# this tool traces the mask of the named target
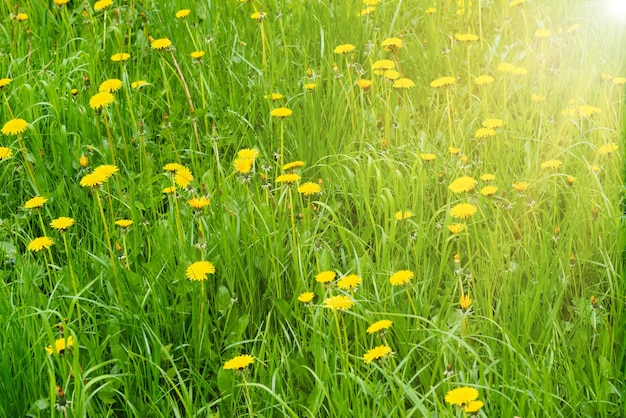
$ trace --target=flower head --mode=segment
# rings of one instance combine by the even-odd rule
[[[269,99],[273,101],[279,100],[283,98],[284,97],[283,94],[279,93],[273,93],[269,94],[265,94],[263,97],[265,98],[263,99]]]
[[[390,347],[386,345],[381,345],[369,350],[368,352],[364,354],[364,362],[367,364],[374,360],[380,360],[393,353]]]
[[[510,63],[503,62],[498,65],[497,70],[499,72],[503,74],[510,74],[514,73],[516,66]]]
[[[395,37],[391,37],[393,38],[388,38],[382,41],[382,47],[387,50],[393,51],[399,49],[403,47],[403,43],[402,39]]]
[[[494,195],[497,191],[498,189],[497,187],[492,185],[489,185],[484,187],[480,190],[480,194],[484,196],[490,196]]]
[[[354,306],[354,301],[350,297],[342,295],[330,297],[324,300],[324,307],[329,308],[333,310],[347,310]]]
[[[389,281],[392,286],[398,286],[407,284],[410,280],[414,278],[414,274],[412,271],[408,270],[401,270],[396,272],[390,277]]]
[[[117,166],[109,164],[104,164],[95,168],[93,172],[98,174],[102,174],[107,180],[114,174],[116,174],[119,170]]]
[[[393,88],[404,89],[409,89],[415,87],[415,83],[411,80],[407,78],[398,78],[400,79],[396,79],[393,83]]]
[[[89,104],[92,109],[97,110],[106,107],[115,101],[115,97],[111,93],[107,92],[100,92],[91,97]]]
[[[279,119],[283,119],[292,115],[292,111],[290,109],[283,107],[279,107],[281,108],[276,108],[271,111],[270,115]]]
[[[448,229],[452,234],[457,235],[464,231],[466,227],[465,224],[459,223],[454,223],[447,226]]]
[[[117,79],[109,79],[101,83],[99,87],[99,91],[100,93],[105,92],[109,93],[118,91],[122,86],[123,84],[121,80]]]
[[[541,164],[541,168],[550,169],[556,169],[560,167],[563,163],[561,160],[556,159],[552,159],[544,162]]]
[[[190,56],[195,60],[200,60],[205,54],[205,52],[203,51],[195,51],[190,54]]]
[[[182,9],[178,11],[177,11],[175,15],[176,18],[186,18],[190,13],[190,9]]]
[[[474,388],[468,387],[462,387],[451,390],[447,393],[445,397],[445,401],[450,404],[455,405],[464,406],[477,399],[480,393]]]
[[[108,178],[102,173],[93,172],[86,175],[81,179],[80,184],[83,187],[93,187],[98,186],[104,183]]]
[[[54,346],[51,346],[45,347],[45,351],[49,354],[57,353],[60,354],[66,349],[73,346],[73,338],[72,336],[68,336],[66,340],[66,338],[62,338],[55,340]]]
[[[25,120],[21,119],[12,119],[5,123],[1,130],[4,135],[18,135],[23,133],[27,128],[28,124]]]
[[[475,84],[481,86],[485,86],[491,84],[494,80],[492,76],[488,75],[480,75],[475,78],[474,81]]]
[[[484,405],[484,402],[479,400],[475,400],[466,404],[463,408],[465,413],[475,413],[479,411]]]
[[[188,168],[184,166],[175,171],[174,181],[180,188],[186,189],[193,180],[194,178],[191,172]]]
[[[598,149],[598,155],[609,155],[618,150],[619,146],[615,143],[611,143],[603,145]]]
[[[455,34],[455,39],[460,42],[467,42],[467,43],[476,41],[480,38],[477,35],[468,33],[464,34],[457,34],[459,33]]]
[[[28,250],[38,252],[44,249],[47,249],[54,245],[54,241],[50,237],[44,236],[45,237],[40,237],[33,240],[28,244],[27,248]]]
[[[459,299],[459,303],[462,310],[465,311],[470,307],[472,302],[470,297],[468,296],[470,295],[464,295]]]
[[[260,21],[264,20],[266,16],[266,13],[264,12],[259,11],[252,13],[250,16],[250,18],[255,20]]]
[[[355,50],[356,48],[354,45],[350,44],[341,44],[336,47],[333,51],[335,54],[347,54]]]
[[[53,220],[50,224],[51,227],[57,230],[64,231],[71,227],[74,223],[74,219],[69,217],[60,217],[58,218]]]
[[[337,287],[341,289],[346,290],[354,291],[359,285],[362,281],[361,277],[355,274],[351,274],[344,277],[337,281]]]
[[[11,157],[13,153],[11,149],[6,147],[0,147],[0,161],[3,161],[10,158]]]
[[[11,83],[12,79],[10,78],[1,78],[0,81],[0,90],[4,89],[7,86]]]
[[[396,80],[400,78],[400,74],[398,71],[391,69],[383,72],[382,76],[388,80],[392,81]]]
[[[297,190],[300,194],[302,194],[306,196],[309,196],[320,193],[321,189],[321,187],[318,183],[310,182],[306,182],[298,187]]]
[[[131,88],[136,89],[138,89],[148,84],[147,81],[143,80],[138,80],[131,83]]]
[[[173,43],[166,37],[164,38],[157,39],[153,41],[152,40],[151,46],[153,49],[160,50],[170,47]]]
[[[414,215],[411,211],[407,210],[405,211],[400,211],[396,212],[394,216],[396,220],[405,220],[410,218],[414,216]]]
[[[373,82],[372,80],[366,79],[359,79],[356,83],[357,86],[359,87],[363,90],[367,90],[372,86]]]
[[[283,174],[277,177],[275,181],[277,182],[275,183],[282,183],[291,184],[300,180],[301,176],[297,174],[291,173],[287,173],[289,174]]]
[[[312,292],[304,292],[299,295],[297,299],[301,302],[304,303],[310,303],[313,299],[315,296],[316,295]]]
[[[205,207],[210,205],[210,199],[206,197],[195,197],[188,200],[188,204],[193,208],[197,210],[201,210]]]
[[[27,209],[31,209],[42,208],[47,201],[48,199],[44,197],[38,196],[37,196],[30,199],[25,203],[24,207]]]
[[[315,83],[308,83],[304,84],[305,89],[310,91],[315,89],[317,86],[317,84]]]
[[[541,39],[542,38],[546,38],[550,37],[551,33],[551,31],[547,29],[543,28],[539,29],[537,29],[534,34],[535,38]]]
[[[246,174],[250,172],[251,171],[254,164],[254,159],[250,158],[239,157],[234,160],[233,164],[235,168],[235,171],[242,174]]]
[[[104,9],[108,7],[113,4],[112,0],[100,0],[95,2],[94,5],[94,9],[95,11],[99,11]]]
[[[495,180],[495,175],[490,173],[486,173],[482,175],[481,175],[480,179],[483,181],[491,181]]]
[[[524,192],[528,187],[529,185],[529,183],[525,181],[517,181],[512,184],[512,185],[515,190],[520,193]]]
[[[464,219],[468,218],[476,213],[477,209],[475,206],[469,203],[462,203],[455,206],[451,208],[450,213],[452,217],[460,219]]]
[[[208,261],[200,261],[192,264],[186,270],[186,277],[193,281],[203,281],[207,280],[207,274],[215,274],[216,269],[212,263]]]
[[[449,190],[457,194],[468,192],[474,190],[475,186],[477,182],[474,178],[466,176],[458,178],[452,182],[449,186]]]
[[[130,55],[131,54],[127,53],[119,52],[121,53],[117,53],[111,56],[111,60],[115,62],[123,62],[128,60],[129,58],[130,60]]]
[[[423,161],[427,161],[426,162],[435,160],[437,158],[435,154],[431,153],[420,153],[420,157]]]
[[[375,333],[381,331],[383,331],[391,327],[393,323],[391,320],[379,320],[368,327],[366,331],[369,334]]]
[[[229,360],[224,364],[223,368],[226,370],[243,370],[248,366],[254,363],[254,357],[247,355],[240,355]]]
[[[377,61],[372,64],[372,70],[375,75],[383,75],[384,71],[391,70],[395,68],[395,63],[391,60],[386,59],[382,59]]]
[[[116,221],[115,220],[115,224],[120,227],[120,228],[125,229],[132,225],[134,221],[125,219],[121,219]]]
[[[456,79],[453,77],[449,76],[445,76],[434,80],[430,83],[430,86],[434,88],[439,88],[444,87],[451,86],[456,84]]]
[[[487,127],[482,127],[484,128],[479,128],[475,133],[475,138],[486,138],[490,137],[495,136],[496,132],[493,128]]]
[[[303,167],[305,164],[305,162],[303,161],[297,160],[299,161],[295,161],[287,163],[282,166],[282,170],[285,171],[291,170],[291,169]]]
[[[316,282],[324,284],[324,283],[328,283],[334,280],[337,274],[333,271],[324,271],[319,273],[318,273],[315,278]]]

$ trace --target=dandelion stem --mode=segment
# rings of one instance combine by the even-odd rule
[[[117,271],[115,258],[112,246],[106,218],[104,214],[102,203],[99,195],[99,191],[97,187],[93,188],[93,189],[100,212],[102,219],[104,229],[108,247],[114,275],[115,280],[115,284],[118,297],[121,301],[121,291],[118,280],[118,275]]]
[[[245,394],[248,406],[249,414],[251,418],[255,417],[254,416],[252,403],[250,395],[249,390],[245,376],[243,376],[243,381]]]
[[[195,110],[189,89],[181,69],[174,55],[173,51],[170,51],[173,63],[178,73],[180,79],[183,85],[188,101],[190,114],[191,114],[193,129],[196,141],[197,147],[198,152],[202,152],[202,149],[198,133],[197,122],[194,117]]]
[[[62,238],[63,238],[66,255],[68,262],[74,293],[75,298],[73,298],[70,308],[70,312],[72,311],[72,307],[75,305],[78,313],[79,327],[82,328],[82,321],[80,309],[80,305],[77,296],[78,296],[77,283],[71,259],[70,257],[69,248],[66,235],[64,231],[61,231]]]
[[[21,135],[18,135],[18,140],[23,157],[26,170],[31,180],[36,193],[39,193],[39,189],[36,182],[33,169],[28,158],[28,153],[24,145],[22,140]]]

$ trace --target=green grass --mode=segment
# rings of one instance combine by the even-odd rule
[[[29,123],[24,133],[0,135],[0,146],[11,150],[12,156],[0,160],[0,328],[0,416],[266,417],[472,416],[444,399],[451,389],[475,387],[484,406],[475,415],[482,417],[619,417],[626,406],[624,399],[624,93],[626,29],[606,1],[529,1],[517,6],[502,0],[442,2],[383,0],[369,16],[358,16],[366,6],[359,1],[125,1],[95,12],[93,3],[73,1],[64,6],[26,1],[0,4],[0,76],[12,79],[1,91],[2,125],[17,117]],[[416,83],[412,89],[398,89],[370,68],[377,59],[394,60],[401,75]],[[315,282],[317,273],[327,270],[363,278],[355,292]],[[124,83],[109,106],[95,112],[89,103],[103,81],[116,78]],[[80,186],[81,179],[104,163],[120,169],[95,188]],[[188,280],[188,267],[200,260],[211,261],[217,270],[203,281]],[[238,172],[233,162],[244,147],[259,151],[249,174]],[[304,161],[295,184],[280,183],[281,162]],[[170,162],[188,167],[194,178],[186,187],[162,168]],[[504,121],[493,137],[475,138],[481,123],[493,117]],[[243,372],[223,369],[227,361],[243,353],[255,357]],[[345,311],[325,308],[325,300],[336,295],[348,296],[355,304]],[[474,189],[455,194],[449,184],[465,175],[477,180]],[[404,286],[391,286],[389,278],[399,270],[411,270],[415,276]],[[463,220],[452,217],[452,207],[471,202],[477,212]],[[394,354],[365,364],[364,354],[386,344]],[[36,237],[52,237],[54,246],[35,252],[27,248]],[[388,37],[401,37],[404,46],[395,55],[380,45]],[[57,340],[71,336],[74,343],[60,354],[45,351]],[[369,325],[384,318],[394,322],[385,333],[367,334]],[[76,221],[64,234],[49,225],[63,215]],[[321,185],[321,193],[306,197],[296,189],[307,181]],[[446,75],[454,78],[453,86],[433,89],[431,82]],[[209,207],[194,209],[187,200],[203,196],[211,199]],[[505,74],[497,69],[504,62],[525,70],[524,74]],[[48,199],[41,208],[27,209],[24,203],[38,195]],[[174,46],[156,51],[150,41],[168,37]],[[463,32],[479,35],[480,39],[467,44],[454,38]],[[332,52],[340,44],[354,44],[354,51],[342,56]],[[492,75],[493,83],[482,87],[473,83],[478,75]],[[293,111],[282,120],[269,113],[280,106]],[[131,54],[127,62],[114,62],[109,58],[120,51]],[[58,385],[66,393],[67,409],[59,409]],[[316,294],[309,304],[297,300],[304,291]],[[498,188],[490,197],[479,193],[488,183]],[[471,308],[461,310],[460,295],[471,297]],[[359,78],[374,80],[369,90],[355,84]],[[552,31],[547,39],[533,36],[540,27]],[[114,224],[120,218],[134,221],[126,230]],[[177,10],[192,9],[187,18],[175,18]],[[518,181],[529,182],[524,192],[513,188]],[[458,222],[463,230],[456,235],[447,228]],[[262,21],[249,18],[256,11],[267,13]],[[25,22],[11,18],[18,12],[28,14]],[[149,83],[138,89],[130,85],[139,79]],[[206,54],[196,61],[189,54],[196,50]],[[496,177],[491,183],[480,178],[489,172]],[[176,194],[162,191],[176,185]]]

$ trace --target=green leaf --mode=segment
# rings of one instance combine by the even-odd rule
[[[218,310],[222,312],[227,310],[230,305],[231,298],[229,290],[225,286],[220,286],[217,291],[216,299],[216,303]]]

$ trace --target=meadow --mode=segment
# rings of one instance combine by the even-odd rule
[[[626,64],[626,16],[615,1],[585,0],[189,0],[6,1],[0,5],[0,195],[0,417],[621,417],[625,410],[624,155]]]

